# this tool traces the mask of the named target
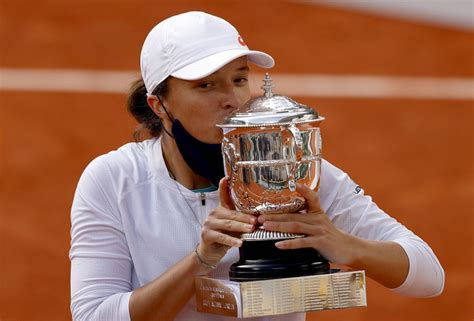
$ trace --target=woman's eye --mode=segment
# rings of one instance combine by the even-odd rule
[[[248,81],[248,79],[244,77],[240,77],[242,78],[238,78],[234,81],[237,83],[244,83]]]
[[[208,89],[212,87],[212,84],[208,82],[204,83],[202,83],[198,85],[199,88]]]

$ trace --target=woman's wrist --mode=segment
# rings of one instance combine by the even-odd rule
[[[200,249],[200,244],[198,244],[195,249],[193,253],[194,256],[200,267],[199,271],[198,271],[197,275],[206,275],[212,271],[213,270],[217,268],[217,265],[212,264],[206,260],[200,252],[199,247]]]

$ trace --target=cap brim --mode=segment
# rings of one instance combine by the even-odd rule
[[[275,63],[273,58],[269,55],[263,52],[248,50],[227,50],[209,56],[188,65],[170,74],[173,77],[186,80],[195,80],[203,78],[215,72],[227,64],[236,59],[243,56],[247,56],[249,61],[260,67],[267,68],[273,67]]]

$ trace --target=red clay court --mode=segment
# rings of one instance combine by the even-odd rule
[[[125,109],[125,91],[117,87],[92,93],[90,87],[101,88],[108,84],[87,77],[84,89],[68,86],[67,80],[53,76],[43,77],[45,70],[61,71],[72,70],[85,72],[106,71],[139,72],[139,54],[144,37],[156,22],[170,15],[191,10],[202,10],[226,18],[237,27],[250,47],[267,51],[276,59],[277,65],[271,72],[284,95],[302,87],[288,88],[284,76],[289,74],[311,80],[314,90],[291,96],[296,100],[314,107],[326,118],[322,126],[324,157],[347,172],[388,213],[414,231],[431,245],[446,271],[445,292],[437,298],[415,299],[397,296],[369,279],[367,289],[368,308],[308,313],[307,320],[461,321],[473,319],[473,207],[474,184],[473,169],[473,101],[474,44],[473,31],[399,19],[322,5],[306,4],[295,1],[142,1],[85,0],[75,3],[57,0],[34,2],[30,0],[0,0],[0,214],[1,260],[0,321],[69,321],[69,211],[76,184],[85,166],[95,157],[131,141],[135,124]],[[386,80],[393,88],[400,76],[404,85],[375,95],[369,80]],[[16,85],[9,75],[19,70],[26,70],[31,77]],[[58,86],[45,89],[51,80]],[[428,90],[417,87],[421,84],[427,85]],[[417,95],[420,91],[434,95]],[[333,82],[331,89],[323,86]]]

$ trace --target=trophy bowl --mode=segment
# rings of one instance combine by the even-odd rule
[[[319,187],[321,168],[321,144],[320,124],[324,119],[312,108],[298,103],[286,96],[272,94],[273,85],[270,76],[266,73],[263,87],[264,95],[252,99],[218,126],[223,129],[224,135],[222,146],[226,174],[229,178],[229,186],[232,200],[237,210],[246,213],[256,215],[264,214],[293,213],[304,209],[306,205],[305,199],[296,191],[296,183],[303,184],[315,190]],[[314,249],[280,250],[274,246],[276,241],[301,237],[306,235],[267,231],[260,227],[256,231],[242,234],[243,245],[240,249],[240,260],[231,267],[230,278],[239,281],[313,274],[328,271],[328,262]]]

